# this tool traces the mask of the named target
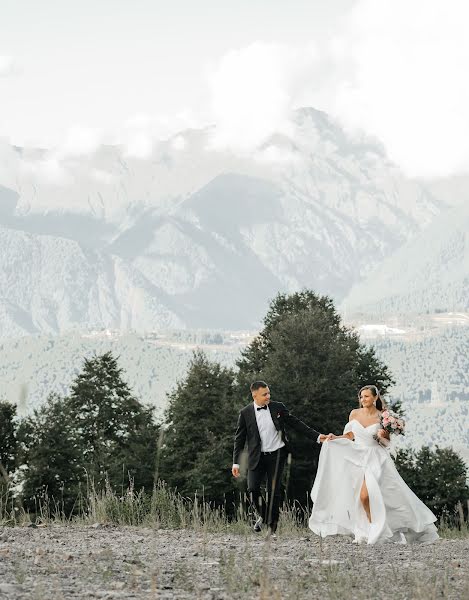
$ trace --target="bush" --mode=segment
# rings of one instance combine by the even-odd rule
[[[437,447],[433,450],[426,445],[419,450],[403,449],[398,451],[395,460],[398,471],[409,486],[414,492],[437,516],[452,520],[456,517],[459,521],[458,504],[466,506],[469,495],[469,490],[466,483],[467,475],[467,469],[463,459],[454,451],[450,448],[441,448]]]

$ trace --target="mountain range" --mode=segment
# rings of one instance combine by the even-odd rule
[[[214,128],[184,131],[170,139],[156,143],[150,156],[132,158],[119,146],[102,146],[87,154],[64,154],[57,151],[19,148],[0,141],[0,337],[104,329],[143,331],[174,328],[257,329],[272,296],[308,287],[355,311],[432,310],[440,306],[467,307],[467,244],[464,230],[465,208],[452,205],[427,184],[409,179],[388,160],[379,141],[346,132],[326,114],[308,107],[293,112],[288,129],[274,134],[254,151],[243,154],[217,148],[213,141]],[[428,286],[427,272],[436,283],[447,272],[440,285]],[[437,231],[440,251],[433,243]]]
[[[375,271],[352,288],[344,302],[351,312],[359,311],[369,315],[377,316],[429,312],[469,312],[469,203],[461,203],[443,213],[421,232],[402,245],[397,251],[383,261]]]

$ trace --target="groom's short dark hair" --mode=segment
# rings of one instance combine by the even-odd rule
[[[256,391],[261,388],[266,388],[269,386],[268,385],[265,381],[259,380],[258,381],[254,381],[250,386],[250,390],[251,392]]]

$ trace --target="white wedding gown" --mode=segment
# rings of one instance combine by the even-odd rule
[[[437,529],[434,524],[436,517],[410,489],[399,474],[387,449],[380,445],[373,437],[380,427],[379,423],[364,427],[356,420],[352,420],[345,426],[344,433],[353,432],[355,441],[342,438],[322,443],[317,475],[310,495],[314,504],[309,524],[313,532],[323,537],[338,534],[353,535],[356,541],[372,544],[390,541],[403,543],[410,542],[431,543],[438,539]],[[360,500],[360,490],[365,479],[370,502],[371,522],[370,524]]]

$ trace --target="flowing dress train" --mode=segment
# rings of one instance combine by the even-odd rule
[[[354,441],[345,438],[329,441],[322,444],[317,474],[311,493],[313,508],[309,521],[310,530],[323,537],[336,534],[353,535],[356,541],[372,544],[390,541],[405,543],[431,543],[439,538],[435,524],[436,517],[410,489],[399,474],[389,451],[378,443],[373,437],[380,427],[379,423],[365,427],[356,420],[352,420],[345,426],[344,433],[352,431],[354,435]],[[365,480],[370,504],[371,524],[368,520],[360,499],[360,491]]]

